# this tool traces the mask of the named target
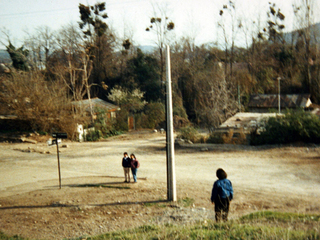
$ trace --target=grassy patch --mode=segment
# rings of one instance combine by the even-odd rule
[[[194,199],[188,197],[184,197],[186,198],[180,199],[178,200],[178,204],[183,206],[184,207],[189,207],[193,205],[194,201]]]
[[[115,186],[100,184],[83,184],[79,185],[76,185],[76,187],[94,187],[99,188],[99,187],[103,188],[107,188],[122,189],[131,189],[130,187],[126,186]]]
[[[225,240],[230,239],[255,239],[259,240],[270,239],[309,239],[320,240],[319,223],[320,219],[320,215],[312,215],[289,213],[267,212],[257,212],[244,216],[237,220],[226,222],[228,223],[218,223],[211,221],[205,221],[197,224],[189,225],[147,225],[132,229],[123,231],[111,232],[102,235],[84,238],[82,237],[76,239],[90,239],[94,240],[117,239],[131,239],[135,240],[146,239],[217,239]],[[0,240],[9,239],[24,239],[17,237],[8,237],[0,232]],[[284,224],[279,224],[280,222]]]
[[[240,219],[241,222],[252,221],[258,221],[263,222],[268,221],[274,222],[274,221],[286,223],[297,222],[307,223],[308,222],[319,222],[320,220],[320,216],[318,215],[310,215],[294,213],[287,213],[277,212],[266,211],[262,212],[258,212],[254,213],[244,216]]]
[[[296,225],[295,223],[302,223],[307,221],[315,226],[319,226],[319,220],[320,216],[316,215],[306,215],[290,213],[266,212],[259,212],[247,215],[237,220],[224,223],[216,223],[212,221],[205,222],[189,226],[171,225],[149,225],[130,230],[124,231],[112,232],[107,234],[89,238],[88,239],[96,240],[105,239],[188,239],[256,239],[260,240],[267,239],[320,239],[320,231],[316,228],[308,228],[306,229],[300,225]],[[291,224],[285,225],[278,225],[279,221]]]
[[[16,235],[11,237],[10,237],[6,235],[2,232],[0,232],[0,240],[28,240],[25,238],[23,238]]]
[[[158,208],[165,208],[169,206],[165,203],[166,201],[167,200],[160,199],[157,201],[151,202],[147,202],[143,204],[145,207],[154,207],[154,206]]]

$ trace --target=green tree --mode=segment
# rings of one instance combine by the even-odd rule
[[[13,67],[18,70],[27,71],[30,69],[27,59],[28,53],[29,55],[29,50],[25,49],[24,48],[23,46],[17,49],[13,46],[11,42],[9,40],[9,44],[10,45],[6,46],[7,51],[9,54],[11,58]]]
[[[113,68],[113,52],[112,48],[115,38],[108,26],[104,21],[109,16],[105,13],[106,7],[105,8],[106,3],[105,2],[101,3],[96,3],[94,6],[79,4],[79,9],[81,22],[78,23],[83,32],[83,35],[85,39],[85,48],[86,54],[90,56],[90,60],[92,61],[92,73],[89,80],[93,84],[92,93],[97,95],[104,96],[104,88],[100,87],[104,84],[109,85],[108,79],[112,76]]]
[[[145,55],[139,48],[137,51],[137,55],[130,59],[127,64],[127,74],[126,79],[133,79],[133,81],[129,87],[132,91],[133,89],[139,87],[145,94],[145,98],[148,102],[161,100],[163,97],[161,90],[161,86],[159,80],[159,64],[156,58],[151,55]]]

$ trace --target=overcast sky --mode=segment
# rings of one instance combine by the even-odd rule
[[[144,30],[149,24],[150,17],[153,16],[153,9],[152,4],[167,2],[168,6],[168,16],[175,24],[175,34],[178,40],[181,36],[195,37],[197,44],[218,41],[217,36],[217,20],[219,20],[219,10],[229,1],[219,0],[113,0],[106,0],[106,11],[109,17],[106,21],[112,28],[116,30],[118,36],[122,37],[124,34],[132,36],[136,45],[153,45],[152,35]],[[97,0],[0,0],[0,30],[7,29],[13,43],[19,46],[28,33],[33,33],[36,28],[40,26],[49,26],[52,30],[56,30],[69,23],[77,23],[79,20],[79,12],[78,7],[79,3],[94,5]],[[243,21],[261,17],[261,19],[265,18],[268,7],[268,0],[234,0],[236,4],[238,16],[242,16]],[[286,17],[285,25],[287,30],[291,30],[293,25],[292,4],[298,0],[276,0],[272,2],[276,3]],[[315,0],[317,9],[315,13],[319,12],[320,0]],[[3,33],[0,37],[3,40]]]

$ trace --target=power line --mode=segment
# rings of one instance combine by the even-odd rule
[[[33,14],[43,13],[58,12],[63,11],[76,10],[76,8],[71,8],[67,9],[63,9],[49,10],[45,10],[29,12],[13,13],[8,14],[4,14],[0,15],[0,17],[6,17],[23,16]]]
[[[0,17],[7,17],[24,16],[32,14],[40,14],[57,12],[74,10],[78,10],[78,6],[77,8],[58,9],[52,10],[42,10],[29,12],[11,13],[4,14],[0,14]],[[127,4],[135,3],[140,4],[142,3],[140,2],[148,2],[145,0],[126,0],[128,1],[123,1],[121,2],[117,1],[109,3],[106,3],[106,7],[111,6],[118,5],[115,7],[121,7],[121,5],[124,6]],[[108,12],[108,9],[105,10]]]

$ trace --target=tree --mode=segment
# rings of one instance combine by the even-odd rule
[[[9,54],[11,58],[13,67],[18,70],[27,71],[31,68],[30,67],[27,60],[27,57],[29,53],[29,50],[25,49],[24,50],[24,46],[19,47],[21,48],[16,49],[9,40],[9,44],[10,45],[6,46],[7,51]]]
[[[48,65],[49,59],[52,53],[54,53],[56,49],[56,45],[55,34],[50,28],[46,26],[41,26],[43,27],[38,27],[33,35],[29,35],[28,39],[25,40],[25,45],[29,50],[30,51],[29,58],[33,65],[37,68],[46,71],[44,72],[49,72]]]
[[[194,83],[195,90],[195,111],[198,116],[201,122],[211,131],[215,128],[219,126],[222,122],[236,113],[238,108],[236,99],[234,94],[235,86],[233,83],[227,82],[224,76],[223,71],[223,66],[218,63],[211,62],[207,64],[206,68],[202,71],[195,74],[195,85]]]
[[[126,90],[119,86],[115,86],[110,92],[108,96],[108,99],[114,102],[118,105],[119,105],[121,110],[120,111],[117,115],[116,127],[120,130],[127,130],[128,128],[128,116],[133,115],[142,110],[147,103],[145,100],[143,100],[144,93],[139,90],[140,89],[135,89],[131,91]]]
[[[315,58],[318,53],[317,48],[313,49],[312,43],[317,43],[316,35],[312,35],[318,33],[313,29],[314,19],[314,7],[315,1],[311,0],[301,0],[294,4],[293,8],[297,24],[298,32],[298,36],[296,44],[297,58],[301,64],[300,63],[301,75],[302,75],[304,84],[308,90],[312,95],[314,102],[318,103],[320,95],[318,90],[320,85],[319,82],[319,76],[316,75],[312,76],[312,66],[314,62]]]
[[[227,81],[233,82],[233,65],[235,61],[235,40],[238,34],[238,30],[242,27],[242,21],[238,18],[237,14],[235,1],[230,0],[227,4],[223,5],[223,9],[218,12],[221,18],[218,25],[221,29],[223,33],[224,42],[225,56],[224,60],[225,64],[225,75]],[[239,111],[241,111],[240,94],[240,84],[237,80],[238,96],[238,105]],[[225,22],[228,17],[230,25],[226,26]],[[230,32],[227,31],[230,27]],[[227,14],[226,18],[223,17]],[[229,66],[229,72],[228,69],[228,64]]]
[[[29,123],[31,129],[39,131],[50,132],[63,130],[72,136],[74,132],[75,123],[73,122],[73,118],[70,118],[70,102],[67,97],[64,85],[56,82],[47,81],[44,76],[40,71],[35,71],[31,70],[28,72],[18,71],[14,71],[10,77],[2,76],[1,83],[0,102],[5,102],[12,114],[17,116],[19,120],[25,121]]]
[[[108,26],[103,20],[109,17],[105,11],[105,2],[101,3],[96,3],[94,6],[79,4],[79,9],[81,22],[78,23],[83,32],[83,35],[85,39],[85,46],[87,53],[92,61],[93,65],[92,74],[89,79],[90,83],[95,83],[93,90],[92,88],[92,93],[98,95],[99,91],[103,91],[103,88],[98,87],[103,85],[102,83],[109,85],[108,79],[112,74],[113,65],[112,46],[115,40],[114,36]]]
[[[156,37],[156,41],[155,42],[158,48],[160,56],[160,78],[161,86],[165,80],[164,79],[165,64],[164,47],[169,43],[168,34],[170,31],[174,30],[175,24],[168,18],[167,13],[166,6],[159,6],[158,4],[157,9],[154,6],[154,16],[150,18],[150,26],[146,28],[147,33],[148,32],[152,32],[154,33]]]
[[[172,75],[173,83],[176,95],[180,95],[183,101],[183,104],[190,120],[207,128],[212,130],[224,121],[228,117],[229,117],[235,113],[237,109],[237,105],[235,99],[235,84],[227,81],[226,80],[224,72],[224,64],[218,61],[224,53],[219,49],[206,46],[197,47],[193,48],[187,38],[181,46],[182,47],[177,46],[173,51],[173,68]]]
[[[276,4],[274,3],[269,2],[269,10],[267,13],[268,18],[267,23],[267,27],[263,28],[264,33],[260,32],[258,35],[259,38],[264,39],[264,35],[267,35],[267,39],[275,44],[276,42],[280,43],[284,42],[283,35],[283,28],[284,30],[285,26],[283,23],[285,16],[281,11],[280,8],[276,9]]]
[[[126,79],[131,79],[134,81],[128,81],[128,84],[124,85],[129,87],[127,88],[133,90],[134,88],[138,88],[145,93],[145,98],[148,102],[153,101],[157,101],[162,98],[161,87],[159,81],[159,65],[157,59],[150,55],[145,55],[139,48],[137,51],[137,55],[128,60],[127,65],[127,70]]]

